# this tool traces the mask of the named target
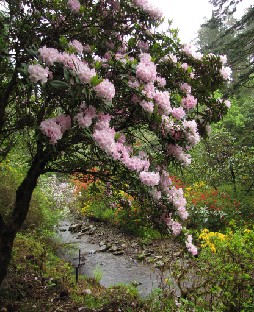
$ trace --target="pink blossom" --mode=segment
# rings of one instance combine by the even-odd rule
[[[179,120],[185,116],[186,114],[183,108],[184,107],[174,107],[172,110],[172,116],[177,119]]]
[[[95,107],[91,106],[88,106],[88,107],[84,104],[82,105],[81,106],[80,111],[75,117],[75,118],[77,121],[79,126],[82,127],[82,128],[91,126],[92,122],[92,121],[96,116],[96,111]]]
[[[69,8],[70,8],[72,12],[77,13],[79,12],[80,8],[80,2],[77,0],[68,0],[67,4]]]
[[[194,48],[189,44],[185,44],[185,46],[184,44],[182,50],[185,54],[190,55],[192,55],[193,51],[192,49]]]
[[[151,61],[151,57],[150,55],[146,53],[142,53],[141,55],[140,53],[140,62],[137,66],[136,69],[136,73],[137,77],[145,82],[154,82],[156,79],[157,72],[156,71],[156,65],[152,62]]]
[[[140,101],[140,104],[144,110],[150,113],[152,113],[154,109],[154,104],[152,102],[148,102],[144,100],[143,99],[141,103]]]
[[[186,83],[182,83],[180,86],[180,89],[187,94],[190,94],[191,92],[191,86],[190,85]]]
[[[45,68],[38,64],[34,65],[29,65],[28,69],[29,77],[32,82],[36,83],[39,81],[41,81],[42,84],[46,83],[48,79],[49,71],[48,67]]]
[[[178,236],[181,232],[182,230],[182,226],[179,222],[175,221],[174,222],[173,220],[171,225],[172,231],[174,236]]]
[[[168,115],[172,112],[172,109],[170,103],[170,99],[169,92],[167,91],[157,91],[154,95],[154,99],[159,106],[159,107],[163,114]]]
[[[73,71],[75,73],[76,73],[82,83],[89,83],[94,75],[95,77],[96,73],[95,69],[90,69],[87,64],[83,62],[74,56],[72,57],[74,66]]]
[[[141,85],[140,84],[134,77],[130,77],[130,78],[128,82],[128,86],[132,88],[137,88]]]
[[[164,87],[166,84],[166,79],[163,77],[157,76],[157,79],[156,80],[158,84],[160,87]]]
[[[177,56],[171,53],[168,55],[168,57],[171,61],[172,62],[176,64],[178,61]]]
[[[197,99],[193,96],[189,94],[184,98],[182,99],[181,104],[185,109],[189,110],[193,108],[197,105]]]
[[[164,169],[161,174],[160,181],[160,185],[161,189],[165,192],[167,192],[169,188],[172,184],[172,180],[169,178],[169,174]]]
[[[83,51],[83,47],[82,43],[77,40],[74,40],[69,43],[70,46],[75,48],[78,53],[82,53]]]
[[[184,120],[183,123],[183,125],[185,133],[186,138],[191,145],[195,145],[200,141],[200,137],[198,133],[197,126],[197,124],[195,120],[188,120],[190,121]]]
[[[200,52],[196,52],[193,50],[193,46],[187,44],[183,46],[182,50],[185,54],[189,55],[198,60],[201,60],[203,56]]]
[[[149,50],[149,46],[148,42],[143,41],[139,41],[137,45],[138,48],[141,49],[142,52],[147,52]]]
[[[155,91],[155,87],[153,82],[148,82],[150,83],[145,84],[143,88],[142,93],[149,98],[152,99],[154,95]]]
[[[161,191],[159,191],[155,188],[153,188],[150,192],[151,196],[156,200],[159,201],[161,198]]]
[[[152,18],[157,19],[161,19],[163,15],[163,13],[156,7],[147,0],[133,0],[134,5],[142,9],[152,17]]]
[[[65,131],[70,129],[71,127],[71,118],[68,114],[67,116],[63,114],[61,115],[60,115],[56,117],[55,118],[56,123],[60,125],[61,129],[61,130],[64,134]]]
[[[185,153],[182,147],[178,145],[169,144],[167,149],[168,155],[172,155],[173,156],[179,161],[186,165],[189,165],[191,162],[191,157],[190,155]]]
[[[220,73],[224,80],[229,80],[232,73],[232,71],[230,67],[223,67],[220,69]]]
[[[181,68],[186,71],[187,71],[189,66],[188,65],[187,63],[182,63]]]
[[[192,235],[188,235],[187,238],[186,242],[186,246],[189,252],[193,255],[197,255],[198,251],[197,253],[197,247],[193,245],[192,240]]]
[[[225,65],[227,62],[227,56],[225,55],[220,55],[220,60],[223,65]]]
[[[169,228],[171,228],[172,231],[174,236],[176,236],[180,234],[182,230],[182,226],[179,222],[175,221],[171,218],[171,214],[168,215],[164,214],[163,214],[161,218],[161,220],[165,222]]]
[[[92,136],[94,137],[92,138],[96,141],[100,148],[102,148],[107,154],[111,155],[115,145],[115,130],[109,127],[101,130],[95,129],[95,130]]]
[[[148,160],[144,160],[139,157],[135,156],[129,157],[129,154],[127,158],[126,155],[125,156],[122,160],[122,161],[128,169],[133,170],[137,172],[144,170],[150,166],[150,162]]]
[[[52,118],[41,122],[40,127],[41,130],[43,134],[50,138],[50,143],[52,144],[56,144],[58,140],[62,138],[63,133],[61,127],[56,121],[54,118]]]
[[[115,88],[113,84],[107,79],[104,79],[100,84],[95,87],[94,88],[94,89],[99,97],[101,97],[109,101],[113,100],[112,99],[115,95]]]
[[[225,100],[224,103],[226,107],[230,108],[231,106],[231,102],[229,100]]]
[[[142,171],[141,173],[140,171],[139,177],[142,183],[146,185],[147,186],[153,186],[158,185],[160,180],[160,176],[158,172],[152,172]]]
[[[42,46],[44,47],[38,49],[39,53],[40,53],[40,57],[44,63],[45,62],[47,65],[52,66],[55,62],[59,61],[60,53],[57,49],[51,48],[47,48],[46,46]]]

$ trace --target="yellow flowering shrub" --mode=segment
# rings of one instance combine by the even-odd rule
[[[216,251],[216,243],[218,243],[218,241],[224,241],[229,238],[228,237],[228,236],[223,234],[219,232],[209,232],[209,230],[207,229],[203,229],[205,230],[202,230],[199,236],[199,239],[202,241],[201,246],[202,247],[209,247],[211,251],[215,253]]]

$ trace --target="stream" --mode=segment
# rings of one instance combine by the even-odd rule
[[[71,222],[61,222],[57,231],[59,237],[64,244],[70,244],[71,247],[66,254],[66,249],[59,251],[58,255],[62,258],[68,261],[75,267],[79,266],[79,274],[83,274],[89,277],[101,276],[100,284],[106,287],[108,287],[119,284],[129,284],[131,283],[136,286],[141,296],[146,297],[152,292],[152,290],[159,287],[161,283],[162,274],[160,270],[139,262],[136,260],[124,254],[113,254],[105,250],[98,244],[90,243],[90,235],[85,233],[74,233],[70,231]]]

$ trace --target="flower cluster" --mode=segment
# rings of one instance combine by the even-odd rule
[[[41,122],[40,127],[42,133],[48,137],[51,144],[56,144],[58,140],[62,138],[64,132],[69,129],[71,128],[71,116],[60,115],[54,118],[51,118]]]
[[[162,18],[163,14],[158,8],[153,5],[147,0],[133,0],[134,5],[135,5],[143,10],[147,13],[153,18],[155,19],[159,19]]]
[[[29,65],[28,69],[29,77],[32,82],[36,83],[39,81],[41,81],[42,84],[46,83],[48,79],[49,71],[48,67],[44,68],[39,64],[35,64],[37,65]]]
[[[75,13],[78,13],[80,9],[80,2],[77,0],[68,0],[67,4],[71,11]]]

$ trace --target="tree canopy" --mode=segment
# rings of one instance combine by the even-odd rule
[[[234,80],[230,85],[229,89],[231,94],[238,90],[243,86],[246,88],[253,89],[253,77],[254,69],[253,58],[254,50],[253,46],[254,24],[254,7],[252,6],[245,10],[244,15],[239,19],[234,18],[233,14],[238,10],[238,4],[242,1],[214,0],[216,1],[210,0],[211,4],[213,4],[214,8],[212,16],[210,20],[203,24],[199,32],[199,37],[197,43],[201,51],[203,52],[213,51],[214,53],[227,54],[229,64],[233,71]]]
[[[15,145],[22,146],[26,157],[27,171],[16,193],[16,201],[10,219],[6,220],[0,215],[0,281],[5,276],[11,253],[11,247],[17,231],[21,228],[27,214],[32,193],[40,175],[49,172],[89,172],[109,180],[118,178],[121,184],[124,178],[128,187],[141,196],[149,196],[157,212],[174,235],[180,234],[183,228],[182,224],[188,217],[183,191],[173,186],[168,173],[170,163],[184,167],[191,162],[189,151],[207,131],[209,124],[221,120],[231,103],[217,95],[230,77],[231,70],[226,65],[226,58],[222,55],[196,53],[190,46],[182,46],[175,31],[157,32],[157,26],[162,22],[162,13],[147,1],[87,0],[41,0],[27,1],[9,0],[1,2],[0,24],[2,25],[0,39],[1,56],[0,71],[1,76],[0,89],[1,98],[0,129],[1,155],[4,159]],[[186,240],[187,249],[193,254],[198,253],[189,234]]]

